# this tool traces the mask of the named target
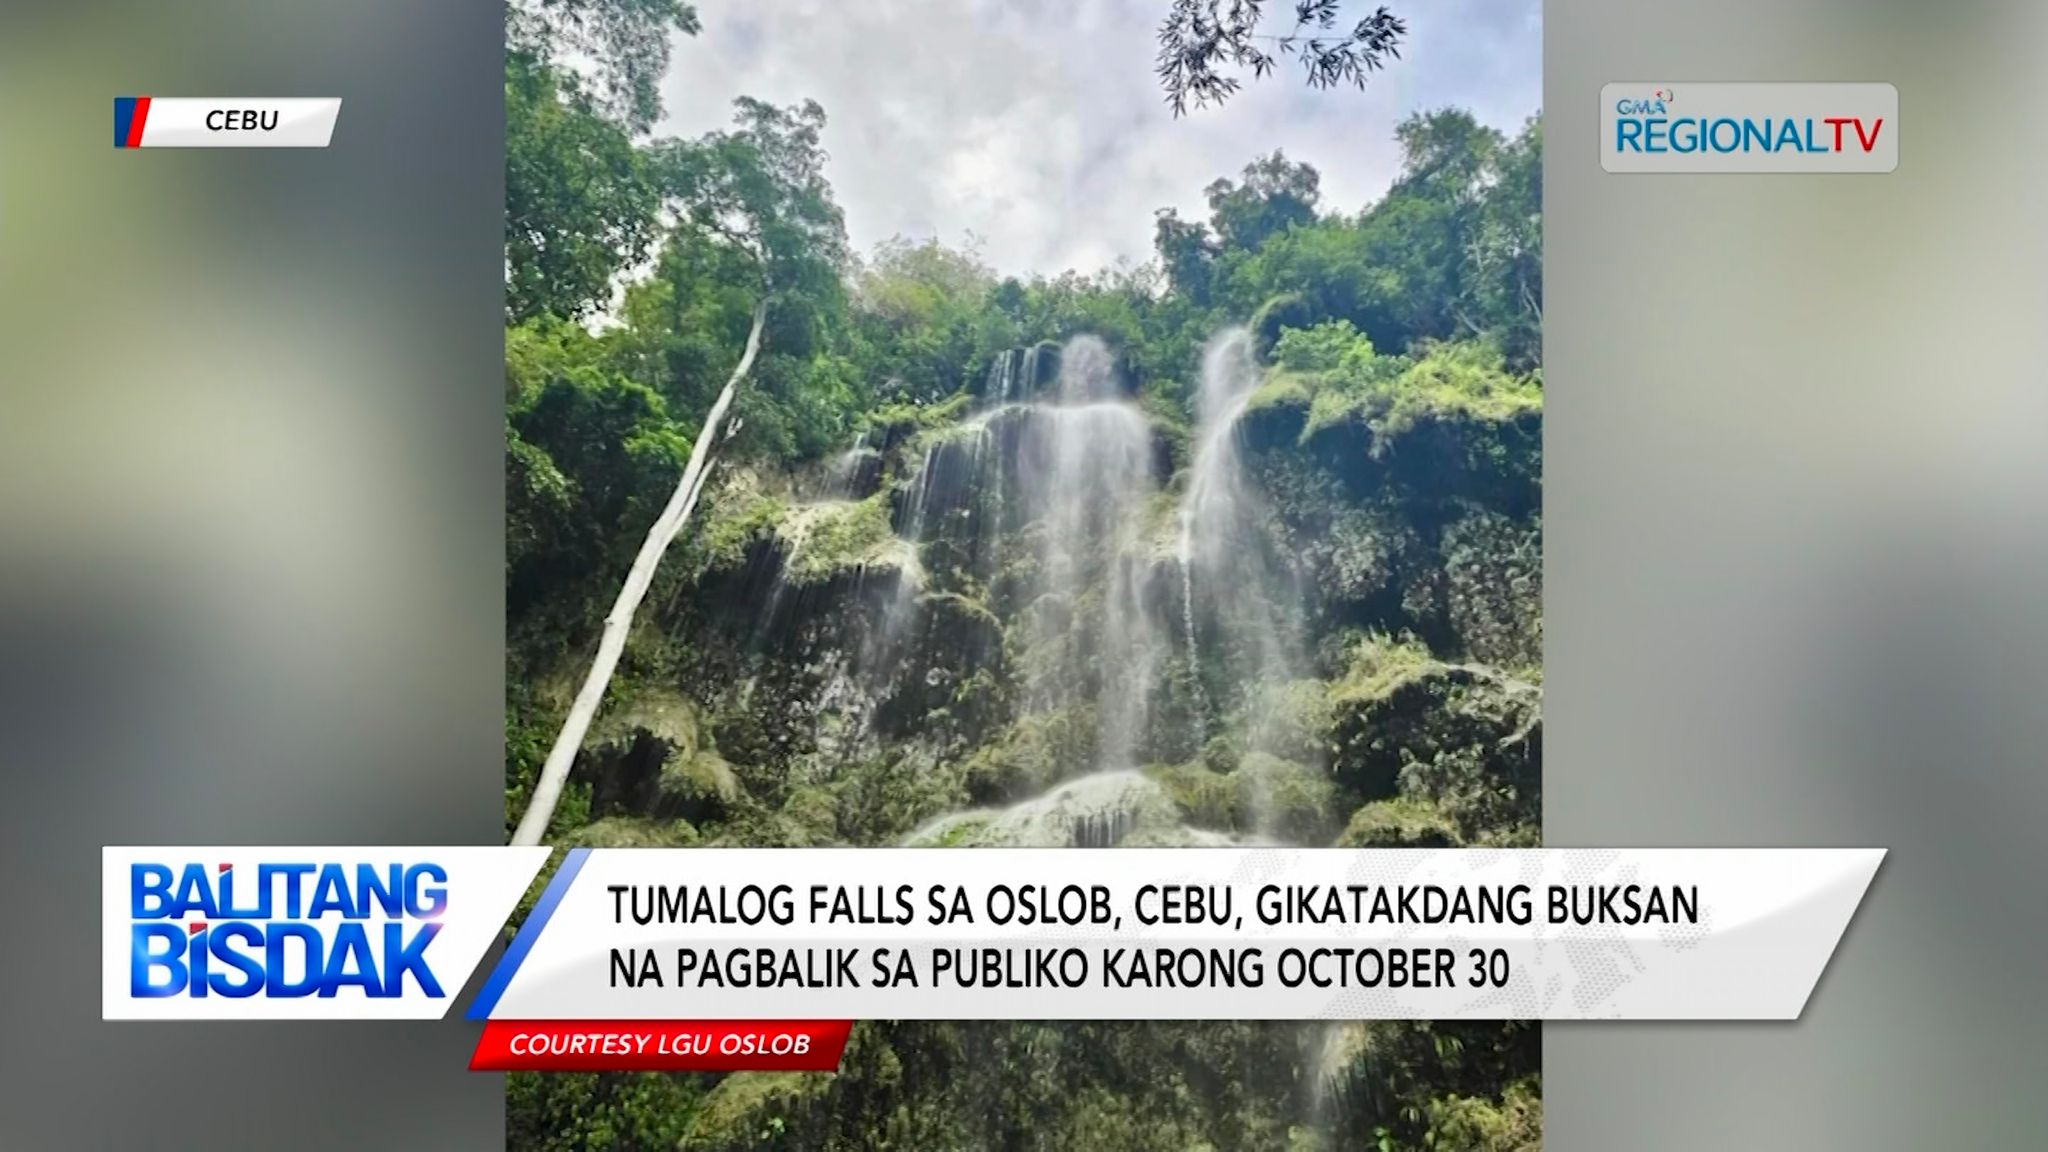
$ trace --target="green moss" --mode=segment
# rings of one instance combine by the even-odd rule
[[[1221,832],[1260,834],[1299,844],[1323,843],[1337,824],[1338,789],[1325,773],[1260,752],[1245,756],[1233,772],[1215,772],[1200,763],[1149,766],[1144,773],[1163,789],[1185,824]]]
[[[1295,844],[1319,844],[1326,841],[1339,820],[1336,814],[1337,788],[1328,774],[1260,752],[1248,755],[1233,776],[1243,803],[1252,815],[1252,831]]]
[[[1383,697],[1408,678],[1439,666],[1422,643],[1407,633],[1395,638],[1383,633],[1371,633],[1352,648],[1346,673],[1330,689],[1329,699],[1333,705]]]
[[[861,422],[861,427],[872,438],[891,444],[900,438],[956,422],[971,406],[974,397],[963,390],[941,401],[928,404],[895,404],[879,407],[867,413]]]
[[[1249,747],[1300,763],[1317,763],[1326,755],[1335,711],[1326,685],[1317,680],[1296,680],[1263,686],[1249,703],[1246,727],[1246,741]]]
[[[685,820],[664,821],[616,816],[599,820],[570,834],[570,846],[600,848],[677,848],[694,846],[698,841],[697,829]]]
[[[970,843],[987,827],[989,820],[985,817],[964,816],[958,819],[950,820],[944,824],[936,837],[930,842],[929,846],[940,847],[957,847]]]
[[[790,1117],[806,1109],[830,1087],[829,1077],[800,1073],[741,1073],[726,1077],[703,1099],[684,1145],[712,1152],[734,1152],[781,1147]]]
[[[754,542],[771,534],[786,514],[787,506],[781,499],[742,488],[721,492],[718,500],[709,501],[708,516],[697,538],[703,568],[709,570],[732,569],[743,563],[749,548]]]
[[[1272,353],[1276,366],[1248,405],[1248,411],[1279,407],[1306,409],[1300,436],[1302,443],[1346,423],[1362,424],[1372,432],[1374,455],[1425,422],[1504,424],[1541,409],[1542,389],[1537,378],[1508,373],[1498,350],[1484,343],[1456,342],[1430,345],[1415,357],[1382,355],[1346,321],[1283,332]]]
[[[629,744],[643,733],[663,742],[670,748],[672,757],[689,758],[696,753],[700,743],[701,723],[696,704],[677,693],[639,685],[623,705],[600,720],[585,743],[587,748],[617,747]]]
[[[662,769],[659,785],[664,795],[673,797],[692,808],[706,808],[721,809],[732,804],[739,796],[741,788],[733,767],[714,750],[704,749],[687,756],[672,754]]]
[[[1313,324],[1318,316],[1317,309],[1299,292],[1283,292],[1268,298],[1253,314],[1249,326],[1262,352],[1272,350],[1289,329],[1301,329]]]
[[[1167,447],[1169,458],[1177,469],[1191,463],[1194,431],[1185,406],[1179,399],[1166,396],[1156,391],[1149,391],[1139,396],[1139,405],[1150,423],[1153,436]]]
[[[1175,765],[1155,765],[1147,768],[1145,773],[1162,787],[1174,804],[1183,820],[1195,826],[1223,831],[1234,831],[1247,827],[1248,817],[1241,789],[1231,775],[1214,771],[1199,763]]]
[[[1004,623],[981,598],[958,592],[933,592],[919,596],[918,603],[933,623],[933,643],[953,646],[956,651],[1000,650],[1004,633]],[[992,691],[996,686],[980,676],[989,670],[981,667],[969,680],[981,680],[984,688]]]
[[[899,570],[914,567],[914,555],[894,536],[890,523],[886,493],[880,493],[859,502],[832,502],[796,506],[776,525],[776,534],[784,552],[784,579],[797,586],[821,584],[838,577],[872,569]]]
[[[1500,1099],[1452,1095],[1431,1100],[1428,1108],[1429,1136],[1433,1147],[1467,1149],[1473,1152],[1530,1152],[1541,1147],[1542,1113],[1540,1086],[1532,1079],[1511,1084]]]
[[[1355,812],[1336,842],[1336,846],[1348,848],[1381,847],[1436,848],[1458,846],[1460,842],[1453,822],[1431,803],[1417,798],[1399,797],[1370,803]]]
[[[1267,374],[1264,380],[1246,400],[1244,412],[1247,416],[1275,409],[1287,408],[1305,410],[1310,409],[1317,390],[1317,382],[1307,375],[1283,369],[1275,369]]]
[[[994,741],[973,752],[964,764],[964,782],[969,795],[978,803],[1015,800],[1044,791],[1055,784],[1093,769],[1098,747],[1097,713],[1090,707],[1077,707],[1021,716]]]
[[[1542,389],[1534,380],[1504,373],[1498,352],[1481,345],[1460,343],[1439,345],[1395,379],[1372,419],[1374,433],[1381,438],[1397,437],[1424,419],[1459,419],[1495,423],[1506,422],[1542,407]]]

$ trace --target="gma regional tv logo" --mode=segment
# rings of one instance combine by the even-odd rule
[[[103,850],[103,1019],[437,1018],[445,1016],[548,854],[546,849],[477,848],[108,848]]]
[[[1891,84],[1616,84],[1601,90],[1601,155],[1604,170],[1621,173],[1889,173],[1898,163],[1898,95]]]

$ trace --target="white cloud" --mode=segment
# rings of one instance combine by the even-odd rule
[[[1393,127],[1408,112],[1454,103],[1503,128],[1514,128],[1541,103],[1539,0],[1463,0],[1392,4],[1411,29],[1403,55],[1361,90],[1310,90],[1292,70],[1247,85],[1228,105],[1175,120],[1163,104],[1152,70],[1156,28],[1166,0],[783,0],[754,4],[709,0],[700,5],[703,32],[679,42],[665,87],[664,133],[691,135],[726,125],[734,97],[748,95],[784,104],[816,98],[828,112],[829,172],[855,244],[862,251],[896,234],[961,243],[970,232],[984,240],[984,257],[1005,273],[1099,268],[1123,256],[1140,261],[1150,254],[1153,210],[1167,206],[1205,216],[1202,188],[1275,147],[1320,169],[1325,205],[1353,210],[1380,196],[1398,168]],[[1273,0],[1269,20],[1285,21],[1291,5]]]

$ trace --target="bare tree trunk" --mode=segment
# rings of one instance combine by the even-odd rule
[[[751,369],[758,352],[765,323],[767,303],[765,295],[755,310],[743,355],[703,422],[684,472],[666,507],[651,527],[606,619],[596,656],[540,772],[529,804],[510,842],[517,847],[538,845],[552,819],[564,784],[614,674],[637,611],[671,542],[689,519],[702,488],[711,449],[718,438],[721,425],[741,383]]]

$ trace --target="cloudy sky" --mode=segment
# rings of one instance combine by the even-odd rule
[[[1398,165],[1393,126],[1411,111],[1455,104],[1510,130],[1540,107],[1540,0],[1396,0],[1390,4],[1410,27],[1402,58],[1371,78],[1366,89],[1310,90],[1293,64],[1245,88],[1226,105],[1173,120],[1153,76],[1156,29],[1168,6],[1160,0],[702,0],[702,34],[678,42],[665,88],[665,133],[690,135],[726,125],[734,97],[750,95],[784,105],[813,97],[827,109],[829,172],[856,247],[864,251],[896,234],[960,244],[973,234],[989,264],[1006,273],[1088,270],[1149,255],[1154,209],[1169,205],[1197,218],[1206,215],[1201,189],[1218,176],[1234,176],[1253,157],[1277,148],[1320,169],[1325,207],[1359,208],[1384,192]],[[1291,3],[1272,0],[1267,21],[1276,30],[1291,20]]]

